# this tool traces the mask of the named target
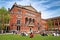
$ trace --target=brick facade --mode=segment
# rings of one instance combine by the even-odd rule
[[[24,32],[28,32],[28,33],[32,31],[35,32],[41,31],[39,32],[43,31],[48,30],[53,30],[51,29],[56,30],[60,30],[60,17],[51,18],[47,19],[42,19],[41,16],[41,12],[37,12],[37,10],[35,9],[30,5],[25,6],[17,5],[15,2],[10,10],[9,8],[8,11],[11,13],[9,14],[10,16],[9,24],[6,25],[6,30],[9,31],[15,31]],[[50,23],[51,25],[50,27],[48,24],[49,19],[52,23]],[[53,26],[52,27],[52,25],[53,25]]]
[[[40,26],[41,22],[40,24],[41,17],[41,13],[36,11],[31,5],[29,6],[24,6],[18,5],[15,3],[9,11],[10,13],[10,21],[9,22],[10,26],[10,30],[16,30],[20,32],[29,32],[34,31],[32,32],[36,31],[34,32],[40,31]]]
[[[52,31],[56,30],[60,30],[60,15],[59,17],[55,17],[44,20],[46,21],[48,26],[48,30],[54,30]]]

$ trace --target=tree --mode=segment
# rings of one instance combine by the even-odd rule
[[[53,30],[52,29],[53,25],[53,21],[49,20],[48,19],[47,25],[48,23],[48,30]],[[50,28],[51,29],[49,29],[49,28]]]
[[[9,20],[10,19],[9,14],[10,13],[6,10],[7,9],[3,7],[1,8],[0,9],[0,26],[1,24],[0,29],[4,30],[2,29],[6,28],[4,26],[4,24],[8,23],[9,21],[7,23],[7,20]]]

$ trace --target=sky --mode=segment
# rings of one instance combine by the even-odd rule
[[[35,8],[38,12],[41,12],[41,17],[44,19],[52,18],[55,17],[60,16],[60,0],[0,0],[0,8],[4,6],[6,9],[13,7],[12,6],[15,2],[19,5],[30,5]]]

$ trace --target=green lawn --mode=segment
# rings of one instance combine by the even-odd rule
[[[34,35],[34,37],[33,38],[29,38],[29,36],[24,36],[11,34],[2,34],[4,35],[0,35],[0,40],[60,40],[60,36],[55,36],[57,37],[53,36],[41,36],[38,34]]]

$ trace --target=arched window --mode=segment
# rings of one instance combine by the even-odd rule
[[[35,22],[34,18],[33,20],[33,24]]]
[[[27,23],[28,19],[26,16],[25,21],[25,25]]]
[[[29,17],[29,24],[32,20],[31,17],[30,19]]]

